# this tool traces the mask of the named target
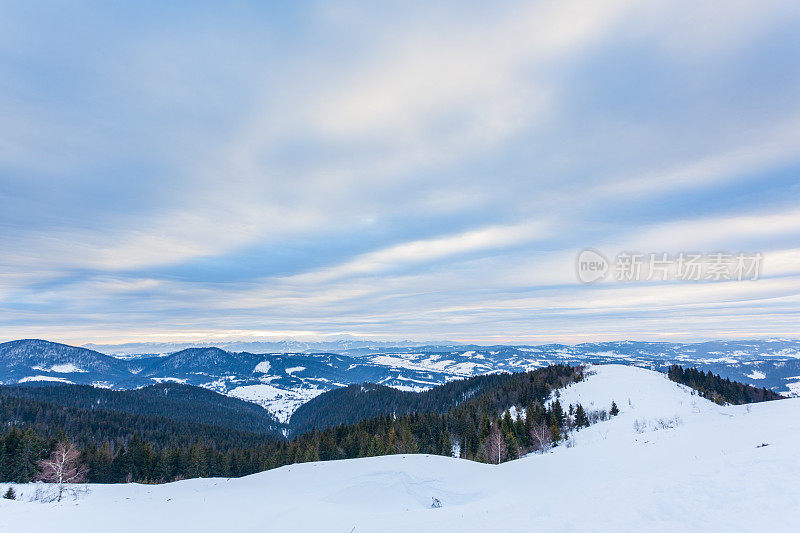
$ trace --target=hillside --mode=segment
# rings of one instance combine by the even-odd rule
[[[301,434],[313,429],[322,429],[343,424],[351,424],[381,415],[402,415],[412,412],[428,412],[443,413],[465,400],[514,380],[514,374],[491,374],[453,381],[421,392],[402,391],[391,387],[375,384],[352,385],[330,391],[315,397],[298,408],[290,419],[290,427],[293,434]]]
[[[0,344],[0,382],[7,383],[34,381],[49,381],[90,384],[105,386],[115,383],[122,387],[135,386],[141,382],[129,372],[124,362],[116,358],[92,350],[36,339],[25,339]]]
[[[56,522],[62,532],[98,533],[112,517],[136,515],[137,521],[115,521],[115,529],[122,533],[150,529],[162,531],[185,530],[216,532],[226,529],[292,531],[632,531],[794,531],[800,512],[796,504],[800,496],[800,458],[795,451],[800,444],[800,400],[793,399],[738,406],[720,406],[699,396],[692,389],[669,381],[665,375],[637,368],[612,365],[592,368],[586,379],[560,392],[560,402],[605,406],[613,400],[619,405],[620,415],[576,432],[572,444],[498,465],[425,455],[401,455],[292,465],[239,479],[197,479],[156,486],[131,485],[97,486],[81,500],[60,505],[44,505],[22,501],[0,501],[0,525],[9,530],[41,530]],[[31,486],[17,486],[23,500],[33,492]],[[432,497],[441,500],[442,508],[431,509]]]
[[[130,441],[134,435],[154,449],[185,447],[201,443],[221,449],[230,449],[246,447],[254,448],[267,444],[276,444],[279,437],[273,434],[250,432],[211,424],[161,416],[140,414],[96,408],[78,408],[45,401],[5,395],[0,397],[0,418],[4,427],[0,434],[0,441],[14,431],[21,435],[29,435],[31,442],[45,444],[48,449],[54,441],[62,435],[74,442],[81,448],[108,445],[113,449]],[[9,449],[0,449],[0,460],[4,459],[3,454]]]
[[[174,383],[163,383],[132,390],[109,390],[86,385],[52,384],[45,382],[11,386],[0,386],[0,398],[14,397],[25,398],[78,409],[116,411],[139,415],[161,417],[177,421],[211,425],[245,432],[280,435],[280,425],[267,411],[256,405],[202,388]]]

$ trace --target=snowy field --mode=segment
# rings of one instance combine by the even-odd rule
[[[244,400],[260,404],[266,409],[281,423],[288,423],[291,416],[302,404],[325,392],[325,389],[309,384],[304,384],[304,388],[285,389],[265,383],[261,384],[247,385],[234,388],[227,392],[228,395]]]
[[[800,398],[744,406],[721,407],[696,396],[686,388],[668,381],[663,374],[626,366],[593,367],[594,376],[561,392],[563,406],[579,401],[589,409],[609,408],[612,399],[619,405],[621,415],[575,433],[573,447],[560,446],[545,455],[534,455],[496,466],[437,456],[405,455],[294,465],[238,479],[197,479],[156,486],[134,485],[91,486],[91,493],[78,500],[55,504],[0,500],[0,531],[120,532],[161,531],[251,531],[270,532],[317,531],[351,533],[379,531],[415,532],[432,531],[666,531],[799,531],[800,512]],[[16,486],[22,501],[33,492],[32,486]],[[442,501],[442,508],[430,508],[433,497]]]

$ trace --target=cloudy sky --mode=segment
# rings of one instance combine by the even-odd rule
[[[562,1],[554,2],[285,3],[112,2],[0,2],[0,340],[34,337],[70,342],[361,337],[503,342],[798,337],[800,317],[800,3],[792,1]],[[763,253],[760,280],[577,282],[574,258],[585,247],[612,257],[623,251]]]

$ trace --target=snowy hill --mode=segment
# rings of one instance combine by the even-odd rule
[[[56,504],[0,500],[0,530],[43,530],[56,525],[61,532],[104,532],[112,522],[115,531],[224,531],[228,530],[369,532],[387,531],[795,531],[800,517],[800,455],[800,398],[742,406],[718,406],[667,380],[665,375],[624,365],[595,366],[587,379],[560,392],[561,404],[576,402],[606,408],[614,399],[620,408],[620,415],[575,433],[573,447],[560,446],[545,455],[533,455],[496,466],[437,456],[403,455],[293,465],[239,479],[195,479],[157,486],[135,485],[93,486],[89,495],[80,500]],[[18,486],[22,501],[33,492],[32,486]],[[442,501],[442,508],[431,508],[432,497]],[[118,520],[120,516],[135,516],[137,520]]]
[[[36,339],[25,339],[0,344],[0,383],[21,383],[39,381],[46,381],[87,384],[98,386],[110,386],[113,382],[123,387],[139,385],[136,379],[129,371],[121,360],[92,350]]]

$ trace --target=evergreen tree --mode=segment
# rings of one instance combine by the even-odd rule
[[[585,427],[589,427],[589,421],[584,409],[582,405],[578,403],[575,413],[575,426],[579,428]]]
[[[619,410],[617,405],[612,399],[612,403],[611,408],[609,412],[611,416],[616,416],[619,414]]]
[[[551,420],[551,424],[559,428],[565,427],[566,423],[566,416],[562,408],[560,401],[557,399],[553,402],[550,413]]]

